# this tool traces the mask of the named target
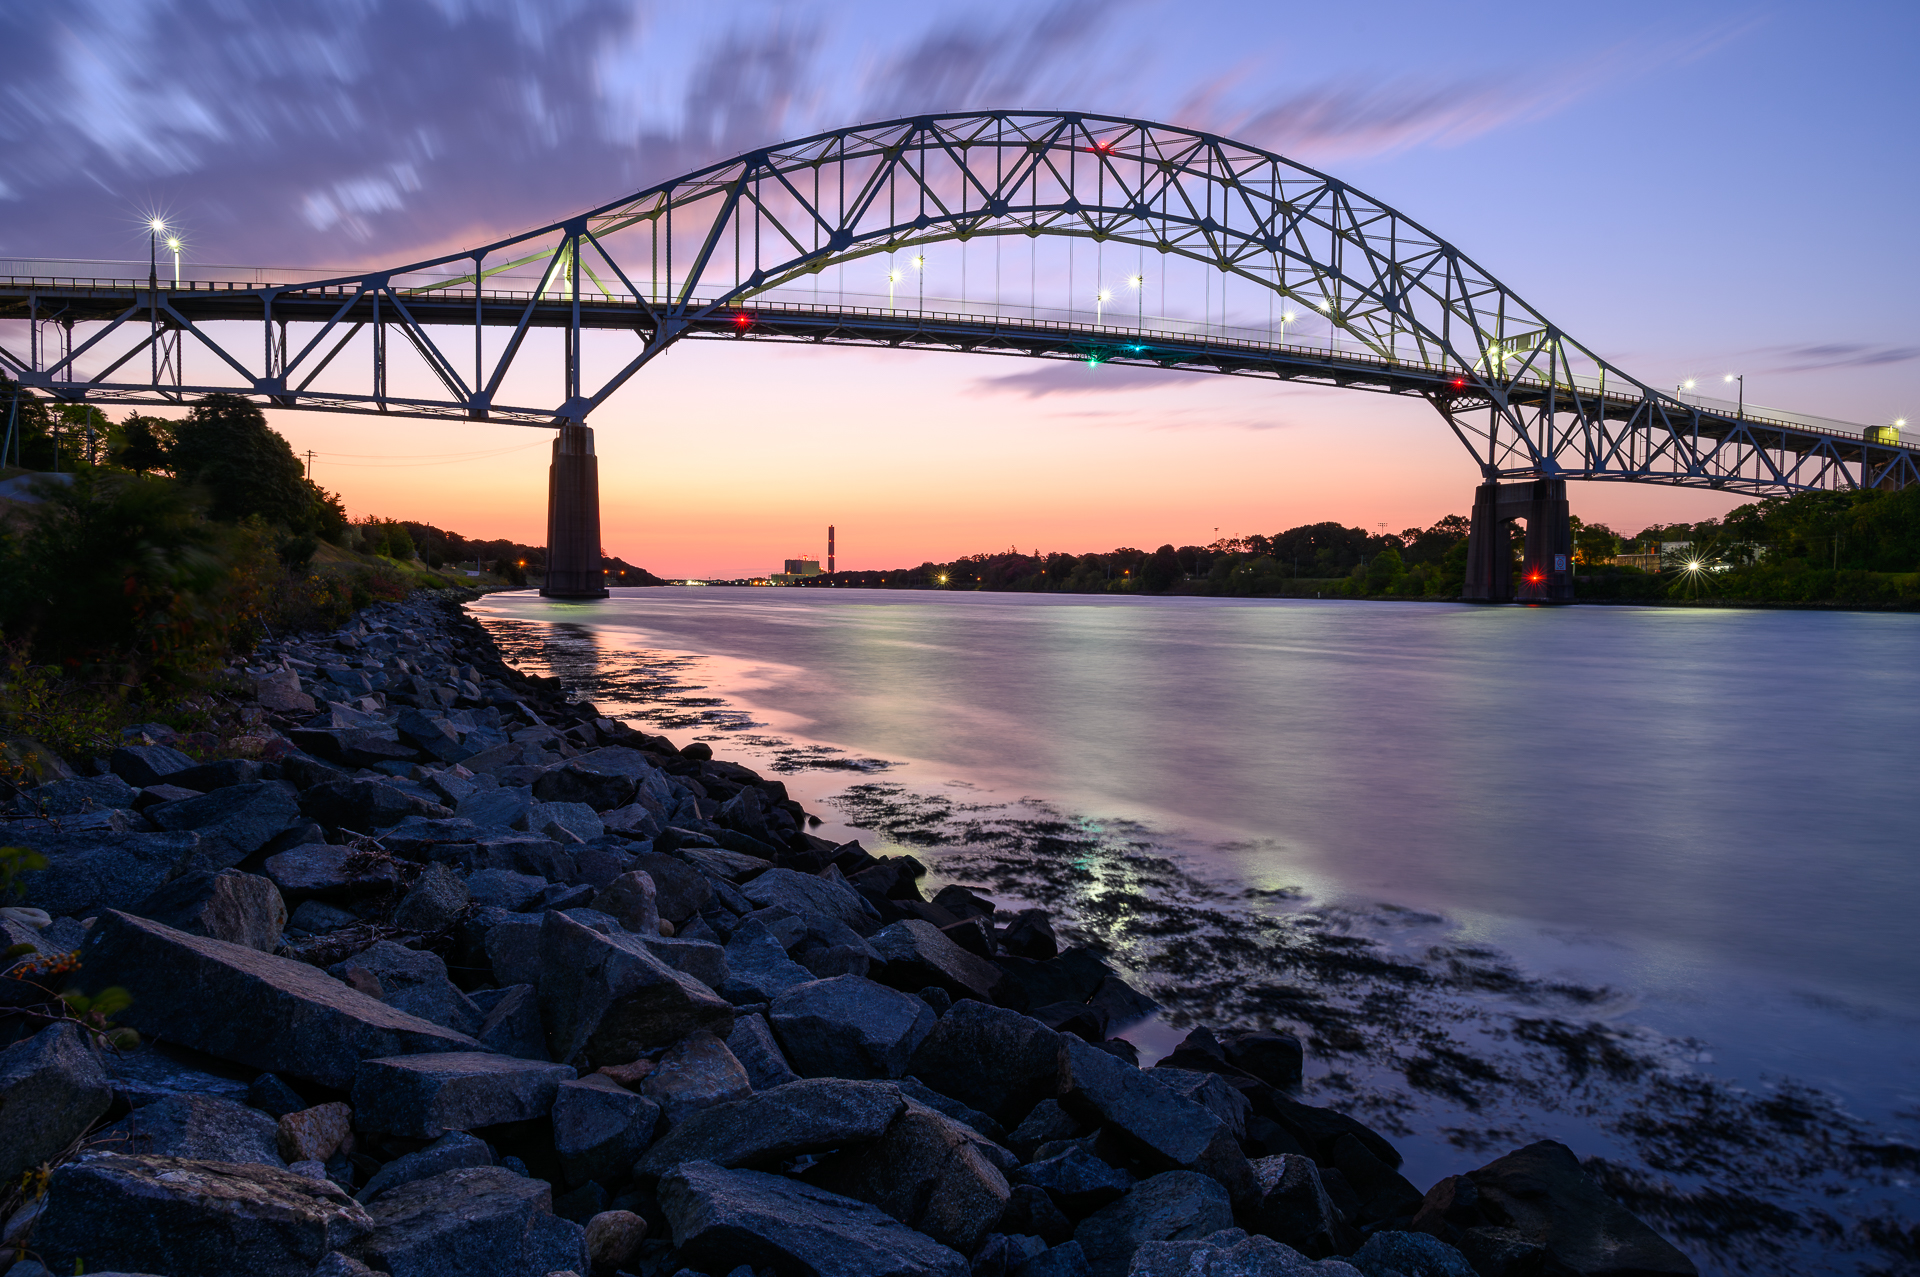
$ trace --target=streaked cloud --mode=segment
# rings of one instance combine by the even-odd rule
[[[1772,367],[1776,372],[1799,372],[1838,368],[1867,367],[1895,364],[1920,359],[1920,346],[1895,346],[1860,343],[1828,343],[1822,344],[1772,348],[1767,353],[1781,361]]]

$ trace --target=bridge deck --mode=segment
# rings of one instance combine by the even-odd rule
[[[689,321],[688,336],[711,339],[804,342],[954,350],[1267,377],[1431,398],[1465,410],[1486,396],[1459,368],[1312,344],[1248,340],[1210,334],[981,314],[759,300],[721,308]],[[1920,445],[1867,436],[1867,428],[1750,408],[1743,413],[1704,409],[1630,384],[1626,392],[1522,378],[1504,385],[1508,402],[1517,407],[1547,406],[1624,423],[1643,419],[1655,401],[1675,428],[1707,441],[1764,431],[1766,448],[1803,456],[1823,447],[1850,462],[1872,452],[1920,453]],[[353,285],[297,286],[185,281],[159,289],[165,303],[194,325],[212,322],[263,322],[270,301],[272,319],[284,323],[356,325],[397,318],[394,302]],[[136,310],[143,329],[150,293],[141,280],[0,277],[0,319],[56,319],[80,323],[107,322]],[[408,316],[418,325],[565,328],[575,323],[576,300],[518,291],[426,290],[399,292]],[[582,329],[652,333],[661,306],[626,298],[584,293],[576,303]],[[534,423],[540,411],[496,408],[491,417]],[[443,408],[425,415],[451,415]]]

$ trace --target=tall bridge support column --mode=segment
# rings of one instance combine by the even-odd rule
[[[1571,602],[1573,595],[1571,531],[1565,480],[1544,479],[1506,484],[1487,482],[1476,489],[1468,546],[1468,558],[1463,597],[1471,601]],[[1510,540],[1506,525],[1516,518],[1526,520],[1527,528],[1518,590],[1513,579]]]
[[[598,475],[591,428],[571,422],[563,424],[554,443],[549,480],[549,505],[546,577],[541,596],[570,599],[595,599],[608,597],[601,557]]]

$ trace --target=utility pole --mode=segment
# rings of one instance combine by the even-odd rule
[[[315,450],[309,449],[306,452],[306,462],[305,477],[310,480],[311,478],[311,468]]]

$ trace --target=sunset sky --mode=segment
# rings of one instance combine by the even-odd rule
[[[0,258],[144,259],[143,217],[159,209],[185,234],[188,261],[314,268],[389,266],[543,223],[762,144],[912,111],[1017,108],[1104,111],[1212,130],[1320,167],[1432,227],[1589,347],[1655,385],[1744,371],[1747,401],[1871,424],[1920,414],[1914,67],[1920,51],[1920,5],[1620,2],[1603,5],[1076,3],[648,5],[625,0],[47,4],[0,0]],[[606,548],[663,574],[746,575],[823,548],[826,524],[838,524],[842,568],[886,567],[1003,548],[1079,551],[1192,542],[1327,519],[1396,529],[1467,511],[1476,471],[1427,405],[1356,392],[974,356],[683,342],[596,413]],[[281,411],[271,419],[355,513],[420,519],[472,535],[543,541],[547,432],[501,425],[441,424]],[[1645,485],[1579,485],[1573,510],[1621,529],[1724,512],[1728,497]]]

